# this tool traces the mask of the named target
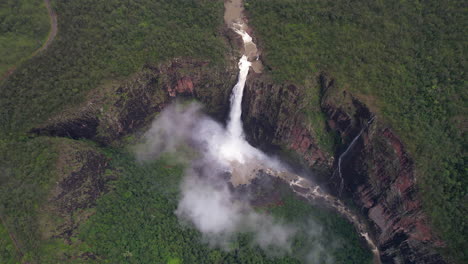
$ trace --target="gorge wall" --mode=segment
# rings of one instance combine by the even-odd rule
[[[110,145],[131,134],[139,131],[150,123],[154,118],[165,106],[178,99],[196,99],[202,102],[207,112],[215,118],[221,120],[229,110],[229,95],[237,77],[237,67],[235,61],[222,67],[214,66],[205,61],[183,58],[176,58],[166,63],[157,65],[146,65],[142,71],[135,74],[121,83],[103,85],[90,92],[86,101],[80,105],[60,113],[52,117],[46,122],[35,127],[30,132],[34,134],[51,136],[68,137],[76,139],[84,138],[92,140],[104,145]]]
[[[361,135],[342,161],[341,168],[344,186],[343,197],[351,198],[368,221],[379,248],[382,263],[446,263],[434,248],[444,246],[443,242],[432,232],[419,200],[413,161],[398,136],[378,118],[368,126],[368,122],[374,115],[367,106],[347,92],[335,87],[333,79],[322,73],[316,80],[321,90],[321,108],[327,118],[327,128],[341,138],[342,146],[335,155],[341,154],[354,138],[364,129]],[[336,170],[338,157],[334,158],[321,149],[314,135],[314,124],[310,124],[305,117],[304,101],[306,89],[313,89],[317,87],[272,84],[263,76],[258,75],[247,81],[243,117],[247,134],[252,142],[260,146],[271,145],[297,153],[314,169],[326,170],[330,172]],[[329,174],[328,188],[337,195],[340,187],[339,175],[335,172]]]
[[[375,114],[364,104],[351,94],[335,87],[333,79],[325,74],[319,75],[314,82],[315,87],[286,84],[276,84],[264,74],[254,73],[249,75],[244,94],[242,117],[247,138],[250,143],[262,149],[274,148],[293,152],[304,160],[307,166],[320,174],[323,181],[333,193],[341,187],[335,172],[338,157],[363,128],[363,133],[342,162],[343,197],[351,198],[362,214],[368,221],[380,251],[382,263],[445,263],[434,248],[444,246],[431,230],[419,200],[413,161],[398,136],[378,118],[366,129],[367,123]],[[126,136],[141,131],[164,107],[177,98],[195,98],[203,103],[210,114],[220,119],[225,119],[229,106],[229,95],[237,77],[237,59],[233,58],[224,68],[214,67],[206,62],[181,58],[159,65],[147,65],[142,72],[136,74],[123,83],[99,88],[91,93],[87,101],[80,106],[60,114],[31,130],[33,134],[91,139],[103,145],[110,145]],[[336,153],[327,152],[320,146],[314,126],[307,117],[305,111],[308,105],[307,89],[316,89],[321,88],[320,108],[326,116],[327,128],[343,142]],[[226,36],[235,51],[242,41],[231,32],[226,31]]]
[[[382,263],[445,263],[433,248],[444,245],[432,232],[419,202],[413,162],[398,136],[377,119],[364,132],[343,161],[342,167],[344,186],[343,196],[351,198],[368,220],[381,253]],[[37,134],[92,139],[104,145],[112,144],[125,136],[137,132],[149,124],[155,115],[176,98],[196,98],[205,104],[206,110],[219,119],[225,117],[229,106],[228,99],[231,88],[237,77],[235,66],[215,71],[206,62],[178,59],[164,65],[150,66],[121,85],[113,86],[92,97],[84,104],[70,112],[62,113],[30,132]],[[329,190],[339,190],[339,182],[336,176],[331,177],[339,159],[321,148],[314,131],[314,126],[306,117],[304,109],[307,105],[306,89],[314,89],[304,86],[275,84],[263,74],[251,74],[247,82],[243,102],[243,120],[247,138],[255,146],[265,149],[274,148],[291,151],[301,157],[310,168],[329,180]],[[338,155],[364,127],[374,114],[361,102],[350,94],[335,87],[331,78],[322,73],[316,80],[322,90],[321,109],[326,115],[328,128],[341,139],[343,147],[338,150]]]

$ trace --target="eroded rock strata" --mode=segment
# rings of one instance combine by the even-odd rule
[[[445,263],[435,249],[444,246],[443,242],[434,235],[422,210],[416,183],[414,163],[402,142],[392,130],[379,121],[379,117],[368,127],[368,121],[376,115],[363,103],[347,91],[337,89],[332,78],[323,73],[312,82],[315,87],[287,84],[277,85],[264,74],[252,74],[247,83],[244,95],[242,119],[248,139],[253,145],[264,149],[273,148],[290,151],[302,158],[308,167],[327,175],[331,191],[341,188],[335,172],[339,156],[357,135],[364,130],[357,142],[342,161],[343,196],[351,198],[369,222],[380,251],[382,263]],[[178,98],[195,98],[203,103],[210,115],[223,120],[228,110],[229,95],[237,77],[237,68],[234,60],[226,68],[218,68],[201,61],[180,58],[161,65],[147,65],[143,71],[136,74],[123,83],[101,87],[91,93],[87,101],[80,106],[59,114],[30,132],[35,134],[90,139],[104,145],[112,144],[125,136],[142,131],[164,107]],[[320,108],[326,116],[327,129],[338,136],[342,143],[334,155],[319,146],[313,123],[307,117],[304,110],[310,104],[306,89],[317,89],[316,85],[321,88]],[[238,47],[240,40],[231,33],[225,33],[233,47]]]
[[[179,58],[157,66],[147,65],[143,71],[134,75],[124,82],[116,84],[108,84],[98,88],[90,93],[88,100],[79,106],[58,114],[40,126],[31,130],[34,134],[65,137],[76,139],[83,138],[90,139],[104,145],[108,145],[125,136],[138,131],[150,123],[163,108],[178,98],[195,98],[203,103],[207,112],[216,118],[222,119],[228,110],[229,104],[227,103],[231,89],[237,77],[235,64],[220,68],[203,61]]]
[[[382,263],[446,263],[434,249],[445,245],[431,230],[427,216],[423,213],[416,182],[414,162],[397,135],[377,119],[369,125],[369,120],[375,116],[366,105],[349,93],[336,88],[332,79],[323,73],[316,79],[322,90],[321,107],[327,118],[327,128],[341,138],[343,147],[339,148],[334,159],[321,149],[314,137],[313,129],[307,129],[314,126],[304,119],[302,99],[305,90],[314,88],[291,85],[275,85],[267,82],[261,77],[251,78],[246,87],[244,121],[251,140],[256,144],[263,145],[268,144],[277,145],[296,152],[313,167],[328,167],[336,172],[330,175],[330,190],[338,190],[340,185],[336,171],[338,157],[358,134],[363,130],[363,132],[342,162],[342,176],[344,185],[343,197],[350,197],[360,209],[363,216],[368,219],[379,247]]]
[[[383,126],[377,117],[376,121],[366,129],[353,148],[344,160],[342,166],[344,185],[343,195],[351,197],[369,221],[380,250],[382,263],[445,263],[433,248],[444,246],[430,229],[427,218],[422,211],[415,178],[413,161],[398,136],[389,128]],[[212,115],[221,117],[227,112],[229,91],[236,78],[235,72],[208,74],[208,66],[200,62],[177,60],[159,67],[151,67],[133,77],[125,83],[92,98],[73,113],[63,113],[42,126],[33,130],[34,133],[75,138],[88,138],[104,144],[109,144],[148,125],[156,114],[177,97],[196,98],[204,103]],[[330,177],[337,164],[337,159],[321,149],[314,134],[313,125],[306,118],[302,110],[305,87],[293,85],[278,85],[267,81],[259,74],[248,80],[246,87],[243,116],[247,136],[254,145],[266,148],[273,146],[292,151],[304,159],[308,166],[316,170],[328,172]],[[323,90],[321,106],[328,119],[328,128],[339,136],[346,147],[374,114],[361,102],[346,91],[339,91],[333,85],[333,81],[324,75],[317,79]],[[332,178],[330,190],[338,190],[339,184]],[[341,147],[338,152],[345,151]]]
[[[305,106],[303,98],[304,94],[303,89],[294,85],[284,85],[272,84],[272,82],[264,79],[262,76],[256,75],[256,77],[249,79],[246,85],[245,98],[243,103],[244,113],[243,120],[248,138],[256,147],[267,148],[273,145],[282,147],[297,153],[306,161],[307,165],[316,169],[329,171],[333,163],[333,157],[328,153],[319,148],[311,125],[307,121],[305,115],[302,110]]]

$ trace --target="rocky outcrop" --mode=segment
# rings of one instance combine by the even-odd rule
[[[382,263],[445,263],[435,249],[444,245],[433,233],[422,210],[415,178],[413,161],[398,136],[389,128],[384,126],[378,118],[367,128],[368,122],[374,115],[365,104],[348,92],[336,88],[332,79],[322,73],[313,85],[275,84],[264,75],[251,73],[245,87],[242,118],[248,141],[255,146],[265,150],[285,150],[301,157],[308,167],[327,175],[331,190],[337,190],[339,185],[336,173],[332,173],[337,164],[337,160],[330,151],[325,151],[319,144],[317,126],[307,115],[308,109],[314,104],[327,116],[327,129],[341,139],[341,144],[336,153],[338,157],[358,134],[365,129],[357,142],[342,161],[342,175],[344,186],[344,196],[351,198],[368,220],[381,254]],[[176,98],[195,98],[201,101],[211,115],[223,120],[229,108],[229,96],[237,77],[237,67],[234,63],[224,68],[219,68],[202,61],[187,59],[175,59],[165,64],[149,65],[123,83],[107,84],[92,91],[86,103],[52,118],[46,123],[32,130],[34,134],[90,139],[104,145],[112,144],[125,136],[136,132],[149,124],[156,114]],[[321,89],[323,95],[315,102],[310,102],[309,89]],[[234,35],[230,44],[236,45]]]
[[[254,77],[248,80],[246,85],[243,103],[243,120],[244,126],[248,139],[254,145],[263,149],[275,148],[288,150],[300,154],[309,167],[313,167],[317,170],[328,171],[333,163],[333,157],[328,153],[319,148],[312,125],[307,122],[303,109],[307,103],[303,101],[304,91],[304,87],[298,87],[294,85],[278,85],[271,82],[258,75],[254,75]]]
[[[321,84],[325,92],[322,102],[322,106],[329,119],[329,127],[338,133],[346,146],[357,135],[361,129],[365,129],[357,143],[345,158],[342,165],[342,175],[347,193],[361,209],[371,224],[381,253],[382,263],[445,263],[434,248],[443,246],[442,241],[432,232],[428,222],[427,216],[423,213],[416,182],[414,162],[406,150],[404,145],[394,132],[377,120],[367,127],[368,121],[374,114],[361,102],[350,94],[337,89],[326,76],[321,76]]]
[[[203,61],[178,58],[167,63],[155,66],[147,64],[143,70],[121,83],[112,83],[104,85],[91,92],[86,102],[77,107],[68,110],[50,119],[44,124],[30,131],[35,134],[64,137],[69,137],[75,139],[83,138],[90,139],[104,145],[108,145],[125,136],[135,132],[149,124],[156,114],[162,110],[165,106],[178,98],[194,98],[202,102],[206,107],[207,112],[216,118],[221,119],[228,110],[228,98],[232,87],[236,80],[237,70],[235,65],[229,65],[220,68]]]
[[[306,89],[312,89],[312,87],[289,85],[277,85],[256,75],[247,82],[245,96],[243,118],[248,139],[255,145],[267,148],[265,145],[281,146],[301,156],[312,168],[323,167],[336,168],[339,156],[362,130],[364,131],[342,161],[342,175],[344,186],[344,196],[352,199],[368,222],[379,248],[382,263],[445,263],[435,249],[445,245],[431,230],[427,216],[423,213],[416,182],[414,163],[404,145],[395,133],[376,118],[369,126],[368,122],[375,116],[365,104],[348,92],[336,88],[333,79],[323,74],[316,79],[322,90],[321,107],[327,118],[327,128],[341,139],[341,147],[338,147],[336,160],[322,150],[317,142],[313,126],[304,114],[309,106],[304,101]],[[329,190],[338,190],[340,182],[337,173],[329,173]]]
[[[383,263],[443,263],[440,257],[431,247],[443,246],[442,242],[431,232],[427,218],[422,211],[417,191],[416,180],[414,176],[414,164],[401,142],[389,128],[381,128],[377,125],[364,135],[362,139],[349,159],[342,167],[343,177],[348,193],[352,195],[356,203],[361,207],[363,212],[373,225],[381,251],[381,255]]]
[[[44,239],[57,238],[62,238],[69,242],[72,235],[76,234],[76,230],[80,224],[84,222],[93,213],[89,209],[95,207],[97,199],[110,189],[108,182],[117,178],[118,172],[110,166],[110,160],[96,149],[82,142],[63,139],[57,147],[59,151],[54,172],[58,175],[55,183],[52,187],[48,196],[47,201],[40,210],[47,213],[41,214],[41,224],[42,236]]]

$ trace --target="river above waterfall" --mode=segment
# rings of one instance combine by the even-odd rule
[[[225,5],[224,20],[226,25],[231,28],[235,28],[239,32],[244,32],[248,34],[251,32],[246,22],[246,20],[243,14],[244,9],[242,0],[226,0]],[[262,63],[260,59],[260,52],[257,47],[255,43],[250,38],[250,42],[243,38],[247,36],[241,34],[244,43],[242,52],[248,59],[251,63],[251,66],[255,73],[260,73],[263,71],[263,67]]]

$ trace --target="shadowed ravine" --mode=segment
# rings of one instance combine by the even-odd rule
[[[256,46],[252,41],[252,37],[247,33],[248,28],[242,15],[242,0],[233,0],[231,1],[225,1],[225,21],[235,32],[241,36],[244,44],[243,55],[239,62],[239,66],[240,70],[238,82],[233,89],[231,97],[231,109],[227,126],[229,136],[221,148],[221,157],[230,163],[231,182],[234,186],[242,184],[249,184],[252,179],[262,172],[274,177],[278,177],[289,184],[296,194],[310,201],[320,202],[333,209],[344,217],[353,224],[358,232],[366,241],[374,256],[374,263],[380,263],[378,248],[370,237],[367,227],[360,219],[337,198],[330,195],[325,192],[317,185],[309,180],[285,170],[286,166],[278,166],[259,150],[251,146],[245,141],[243,133],[241,117],[241,106],[243,91],[248,73],[249,69],[252,64],[251,60],[260,63],[258,60],[258,52]],[[249,156],[243,152],[245,149],[254,154]],[[350,145],[348,149],[353,146],[354,141]],[[346,155],[347,151],[345,151],[342,156]],[[360,136],[361,132],[356,138]]]

